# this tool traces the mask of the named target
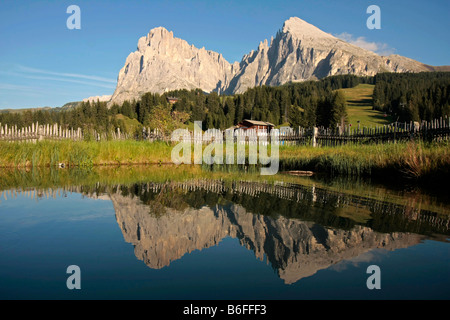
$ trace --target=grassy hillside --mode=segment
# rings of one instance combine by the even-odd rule
[[[69,102],[60,107],[52,107],[48,106],[42,107],[24,108],[12,109],[0,109],[0,113],[21,113],[29,111],[33,112],[40,111],[63,111],[73,109],[77,107],[80,103],[81,102]]]
[[[51,107],[39,107],[37,108],[28,108],[10,109],[0,109],[0,113],[20,113],[28,111],[40,111],[38,110],[45,111],[50,111],[54,109]]]
[[[123,126],[128,133],[132,133],[141,128],[142,128],[142,126],[137,119],[132,119],[128,117],[121,114],[118,114],[114,116],[119,122],[122,122]]]
[[[347,101],[349,121],[355,129],[358,125],[357,121],[360,121],[360,127],[373,127],[379,125],[384,125],[393,122],[393,119],[389,116],[384,117],[384,113],[376,110],[372,110],[372,96],[374,88],[374,85],[366,84],[360,84],[355,87],[344,89],[339,89],[345,93]]]

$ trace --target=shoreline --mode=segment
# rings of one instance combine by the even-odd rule
[[[301,171],[333,177],[337,176],[358,177],[373,177],[379,179],[384,176],[389,180],[396,179],[421,182],[444,181],[450,179],[450,147],[448,142],[426,144],[419,142],[405,142],[393,144],[356,145],[346,145],[333,147],[289,146],[279,146],[279,166],[278,173],[289,171]],[[100,142],[60,140],[61,141],[44,141],[36,143],[14,143],[0,141],[0,169],[28,169],[36,167],[62,167],[66,168],[81,167],[163,165],[174,165],[171,159],[171,154],[174,144],[163,142],[151,142],[127,140],[123,141],[104,141]],[[222,166],[226,168],[232,166],[259,166],[248,164],[248,157],[245,165],[229,164],[225,165],[215,164],[215,167]]]

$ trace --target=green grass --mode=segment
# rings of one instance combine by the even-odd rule
[[[129,140],[121,141],[104,141],[100,142],[90,141],[80,141],[76,142],[68,140],[56,141],[45,140],[34,143],[29,142],[13,143],[2,141],[0,144],[0,167],[37,167],[50,166],[54,167],[62,163],[67,166],[75,166],[80,167],[98,165],[150,164],[171,163],[171,145],[163,142],[156,142],[152,143]]]
[[[421,208],[439,212],[448,212],[448,207],[440,207],[424,195],[418,194],[409,194],[411,186],[421,187],[446,186],[450,175],[450,145],[446,143],[406,143],[371,145],[346,145],[338,147],[280,146],[280,163],[279,174],[271,176],[261,176],[258,166],[216,165],[171,165],[171,155],[172,145],[164,143],[155,143],[131,141],[78,142],[64,141],[43,141],[35,144],[0,142],[0,163],[4,166],[0,170],[0,191],[14,187],[24,189],[29,188],[47,188],[84,185],[96,187],[98,183],[110,185],[118,184],[123,185],[152,181],[156,182],[181,181],[192,179],[214,179],[230,183],[241,180],[248,181],[262,181],[266,183],[299,183],[306,186],[312,186],[405,205],[412,203],[420,203]],[[374,181],[384,183],[383,179],[389,180],[402,189],[408,185],[407,195],[390,192],[373,184]],[[300,177],[282,173],[288,170],[312,170],[317,174],[312,177]],[[71,160],[72,170],[56,169],[58,163],[67,159]],[[362,221],[367,218],[367,212],[361,211],[358,219]],[[346,217],[349,213],[344,210],[340,214]]]
[[[314,148],[310,146],[280,146],[280,170],[309,170],[334,176],[371,176],[402,177],[417,180],[439,180],[448,179],[450,175],[450,148],[448,142],[436,143],[399,142],[395,143],[363,145],[346,145],[334,147],[324,147]],[[76,142],[68,140],[61,141],[42,141],[34,143],[20,143],[0,142],[0,167],[7,168],[56,167],[61,163],[68,167],[77,167],[139,165],[162,164],[172,164],[171,153],[175,144],[160,142],[132,141],[82,141]],[[223,167],[223,170],[232,170],[229,166],[217,165]],[[245,163],[248,163],[248,154]],[[192,159],[194,154],[192,149]]]
[[[347,103],[348,123],[350,123],[353,128],[357,128],[359,120],[360,122],[360,127],[372,127],[391,123],[394,120],[389,116],[385,117],[383,112],[372,110],[372,96],[374,88],[374,85],[366,84],[360,84],[353,88],[339,89],[345,93]]]
[[[444,181],[450,177],[450,150],[448,142],[437,143],[407,142],[397,143],[376,144],[364,145],[345,145],[334,147],[326,147],[314,148],[307,146],[284,146],[280,148],[280,164],[283,170],[309,170],[326,173],[333,176],[343,175],[356,177],[361,176],[367,176],[384,177],[389,179],[396,178],[406,178],[414,180]]]
[[[132,119],[121,114],[116,114],[118,115],[115,115],[116,120],[121,121],[122,121],[123,125],[124,125],[125,131],[132,134],[133,133],[138,129],[142,127],[142,126],[137,119]]]

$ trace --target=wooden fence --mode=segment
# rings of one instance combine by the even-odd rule
[[[403,141],[408,140],[437,141],[450,140],[450,117],[441,118],[429,122],[425,121],[420,122],[404,122],[402,123],[396,122],[389,125],[370,127],[356,128],[349,126],[333,129],[319,128],[311,135],[312,143],[321,146],[330,146],[339,145],[347,143],[381,143]]]
[[[372,127],[360,127],[352,128],[349,124],[343,127],[329,128],[319,127],[294,129],[290,127],[283,127],[270,133],[266,131],[244,130],[238,130],[232,131],[234,143],[244,143],[248,144],[261,142],[272,143],[271,136],[275,135],[277,140],[280,145],[299,144],[311,145],[315,147],[326,146],[334,146],[351,143],[356,144],[383,143],[410,140],[437,141],[450,140],[450,118],[446,117],[427,122],[428,121],[403,123],[395,123],[387,125]],[[178,141],[187,141],[193,143],[210,143],[217,140],[225,142],[230,141],[229,131],[215,131],[202,133],[194,132],[189,132],[188,136],[179,136]]]
[[[387,125],[372,127],[352,127],[348,125],[331,129],[322,127],[304,128],[300,127],[296,129],[284,127],[270,133],[266,131],[245,130],[224,131],[215,129],[204,132],[190,132],[185,136],[179,136],[179,141],[184,140],[193,143],[203,143],[208,144],[212,141],[218,141],[227,142],[232,137],[234,143],[242,143],[246,144],[257,143],[272,143],[270,135],[275,134],[280,145],[297,144],[307,144],[315,147],[326,146],[334,146],[351,143],[356,144],[381,143],[409,140],[436,141],[450,140],[450,117],[443,117],[431,121],[401,123],[397,122]],[[3,125],[0,122],[0,140],[13,141],[36,141],[45,139],[58,140],[67,139],[76,140],[83,140],[89,135],[90,139],[98,141],[105,140],[126,140],[133,139],[151,141],[172,141],[171,136],[165,135],[157,129],[153,130],[144,127],[138,135],[122,133],[118,127],[114,132],[106,133],[99,133],[92,129],[88,130],[66,128],[56,124],[44,124],[34,123],[28,127],[18,128],[14,126]]]
[[[93,140],[99,141],[104,140],[116,140],[143,139],[152,141],[155,140],[162,140],[165,138],[159,130],[151,130],[148,128],[143,128],[142,134],[139,138],[131,134],[121,132],[120,128],[117,128],[114,132],[106,133],[104,132],[100,133],[93,129],[84,130],[80,128],[77,129],[64,127],[58,124],[40,124],[37,122],[27,127],[18,128],[17,125],[11,126],[0,124],[0,141],[23,141],[34,142],[44,140],[60,140],[67,139],[77,141],[84,140],[88,136]]]
[[[12,126],[4,125],[3,127],[0,122],[0,140],[13,141],[29,141],[34,142],[40,140],[46,139],[59,140],[63,139],[82,140],[83,138],[83,133],[81,128],[73,129],[65,128],[57,124],[49,125],[50,124],[43,125],[39,125],[39,123],[34,123],[30,126],[27,127],[17,128],[17,126]]]

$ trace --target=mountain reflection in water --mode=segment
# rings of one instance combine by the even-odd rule
[[[362,180],[342,179],[323,180],[319,177],[296,177],[282,174],[266,177],[243,171],[209,171],[193,166],[126,166],[92,168],[9,170],[0,171],[0,298],[50,298],[141,299],[268,299],[354,298],[359,299],[424,298],[448,298],[448,249],[450,205],[444,187],[442,192],[397,184],[392,187]],[[79,265],[83,273],[83,289],[79,294],[65,288],[67,265]],[[376,264],[382,269],[383,290],[367,290],[367,270],[368,264]]]
[[[136,257],[152,269],[159,269],[167,266],[187,253],[217,245],[225,237],[238,238],[241,245],[254,252],[257,259],[266,259],[284,282],[289,284],[312,275],[341,261],[353,259],[371,250],[379,248],[390,250],[412,246],[433,235],[434,239],[444,241],[448,231],[448,219],[439,217],[436,213],[365,198],[346,195],[317,188],[285,183],[275,184],[242,181],[228,182],[217,180],[194,180],[184,182],[144,183],[127,186],[116,185],[104,191],[113,203],[117,222],[122,231],[125,240],[133,245]],[[106,197],[96,192],[86,192],[92,197]]]

